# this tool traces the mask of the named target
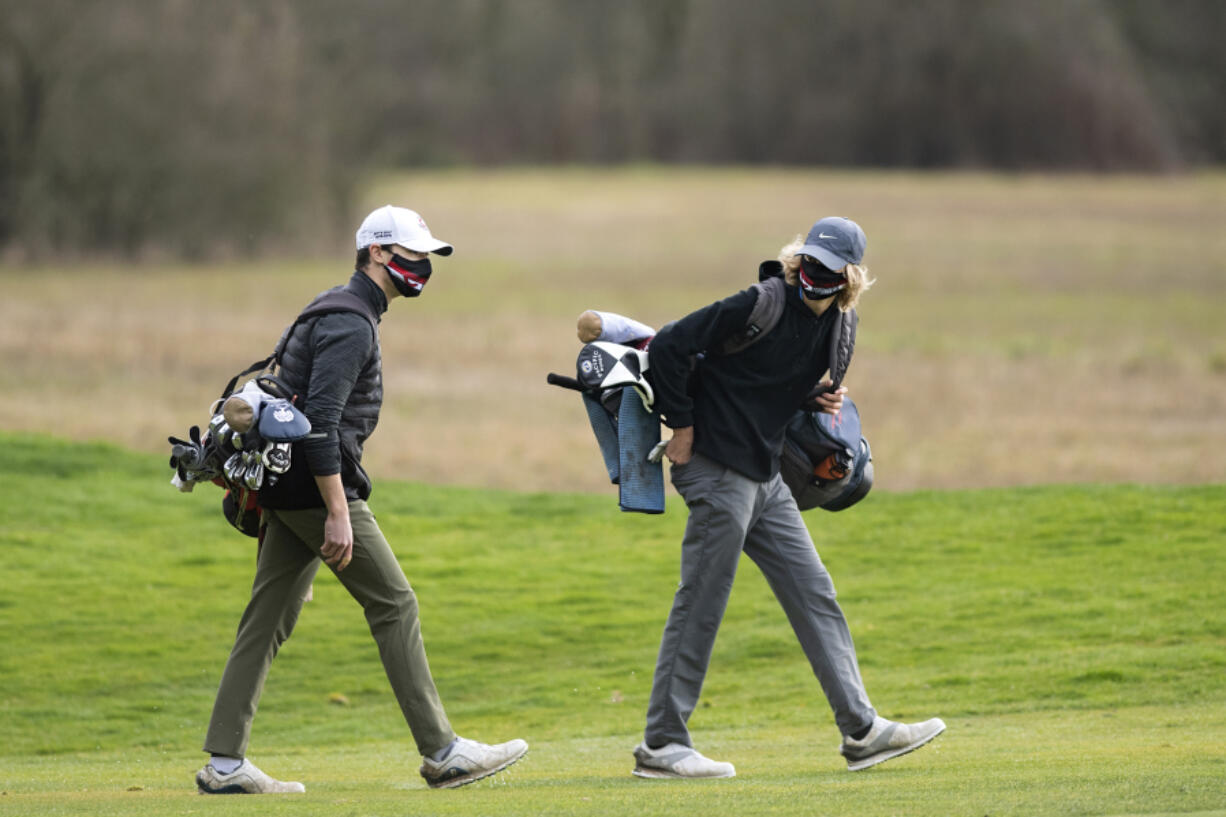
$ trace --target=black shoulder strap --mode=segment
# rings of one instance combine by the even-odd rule
[[[377,325],[378,319],[369,303],[343,286],[324,291],[302,310],[295,320],[282,335],[272,355],[272,360],[279,362],[289,338],[295,328],[308,319],[326,314],[341,312],[351,312],[359,314],[366,318],[373,332],[377,337],[378,330]]]
[[[786,285],[782,277],[769,276],[752,285],[758,292],[758,296],[746,324],[745,328],[724,342],[721,348],[721,354],[730,355],[745,350],[759,341],[777,325],[784,309],[786,293]]]
[[[858,316],[855,310],[851,309],[846,312],[840,312],[833,324],[831,330],[829,372],[833,388],[839,388],[849,366],[854,350],[858,320]]]
[[[294,329],[307,319],[321,315],[338,312],[354,312],[366,318],[370,325],[373,333],[377,336],[378,319],[371,305],[365,300],[342,285],[321,293],[306,306],[283,333],[271,355],[256,361],[233,377],[227,384],[221,395],[222,399],[230,395],[240,379],[248,374],[265,370],[275,362],[279,363],[286,344]]]

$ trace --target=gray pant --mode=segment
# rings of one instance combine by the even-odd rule
[[[204,747],[208,753],[244,758],[256,709],[272,659],[291,634],[320,561],[326,512],[325,508],[290,511],[265,510],[265,529],[250,601],[242,617],[235,642],[221,680]],[[429,669],[420,632],[417,599],[393,553],[364,501],[348,503],[355,544],[351,564],[335,575],[363,609],[395,695],[422,755],[429,755],[450,743],[456,736],[445,715]]]
[[[829,575],[820,560],[791,493],[778,475],[766,483],[756,482],[697,453],[688,464],[672,469],[672,481],[690,510],[681,556],[681,580],[663,635],[648,709],[645,742],[653,748],[671,742],[693,745],[686,725],[699,697],[720,622],[724,614],[742,550],[760,567],[786,614],[831,707],[842,734],[858,733],[876,717],[862,682],[852,639]]]

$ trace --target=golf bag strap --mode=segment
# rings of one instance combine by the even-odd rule
[[[765,261],[759,267],[759,282],[753,285],[759,294],[744,330],[731,338],[721,348],[721,352],[726,355],[745,350],[765,337],[778,323],[782,315],[786,293],[786,285],[782,275],[782,265],[777,261]],[[832,385],[818,389],[817,393],[839,388],[845,376],[853,356],[859,315],[852,309],[845,312],[841,311],[831,326],[828,369]]]
[[[222,400],[232,394],[235,387],[242,378],[249,374],[266,370],[275,362],[279,362],[289,337],[297,326],[312,317],[339,312],[352,312],[362,315],[370,325],[372,331],[377,337],[378,331],[378,319],[370,305],[362,298],[346,288],[342,286],[325,291],[318,296],[300,312],[293,322],[283,333],[271,355],[254,362],[230,379],[220,396]]]
[[[275,356],[271,355],[260,360],[256,361],[230,379],[224,388],[219,398],[224,399],[233,394],[235,387],[240,379],[253,372],[257,372],[265,370],[273,361]]]
[[[342,286],[326,291],[315,298],[298,316],[282,335],[269,361],[279,363],[287,343],[294,329],[308,319],[327,314],[342,312],[352,312],[362,315],[370,325],[372,333],[377,337],[378,331],[378,319],[370,305],[358,295]]]
[[[840,312],[831,329],[829,371],[832,387],[836,389],[840,386],[850,364],[854,351],[858,318],[858,314],[852,309],[845,312]]]
[[[752,285],[757,290],[758,295],[744,328],[723,343],[720,353],[730,355],[745,350],[760,340],[777,325],[782,315],[786,293],[786,285],[781,277],[769,276]]]

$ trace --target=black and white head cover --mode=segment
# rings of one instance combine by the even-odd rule
[[[654,402],[654,391],[644,375],[650,365],[647,352],[620,344],[604,341],[597,341],[584,346],[578,356],[576,367],[578,380],[588,390],[599,393],[632,385],[642,398],[645,407],[650,410]]]

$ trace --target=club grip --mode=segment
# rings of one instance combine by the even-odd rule
[[[547,383],[553,385],[568,389],[582,392],[586,390],[579,381],[573,378],[550,372],[547,376]]]

